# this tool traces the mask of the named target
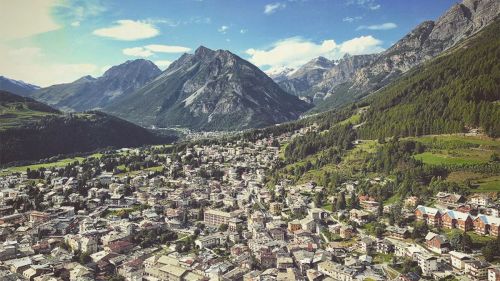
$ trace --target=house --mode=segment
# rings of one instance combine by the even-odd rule
[[[441,226],[441,214],[439,210],[437,209],[420,205],[415,209],[415,214],[417,218],[417,220],[421,221],[425,221],[428,225],[432,226],[437,227]]]
[[[488,281],[500,281],[500,268],[496,267],[492,267],[488,268]]]
[[[488,196],[484,194],[476,194],[469,198],[469,202],[474,205],[483,206],[489,206],[491,203],[491,198]]]
[[[288,222],[288,231],[292,233],[294,233],[294,232],[302,229],[302,226],[301,221],[297,220],[293,220],[293,221]]]
[[[368,222],[369,222],[370,216],[371,215],[367,212],[362,210],[353,209],[349,212],[350,218],[350,220],[355,222],[359,224],[360,225],[362,225]]]
[[[470,280],[474,281],[478,281],[487,280],[488,276],[488,271],[489,263],[479,260],[469,260],[465,262],[465,266],[464,270],[466,275]]]
[[[216,234],[212,234],[214,235],[211,235],[203,237],[199,237],[199,238],[195,240],[195,245],[199,247],[200,249],[213,247],[216,246],[220,245],[223,241],[224,240],[222,235]]]
[[[323,274],[332,278],[335,280],[350,281],[354,281],[358,272],[355,269],[350,267],[346,267],[340,264],[328,260],[322,262],[318,264],[318,271]]]
[[[498,237],[500,228],[500,218],[496,217],[483,215],[479,215],[473,220],[474,230],[477,234],[484,235],[490,235]]]
[[[445,236],[441,235],[431,232],[429,232],[426,236],[425,238],[427,247],[432,251],[439,254],[447,253],[448,252],[450,248],[450,244],[448,240],[447,240]]]
[[[471,257],[468,255],[464,253],[455,251],[450,251],[449,254],[451,259],[451,263],[453,268],[458,271],[461,271],[465,269],[465,263],[470,260],[471,260]]]
[[[419,255],[418,258],[418,264],[422,271],[422,275],[427,276],[431,276],[433,272],[437,270],[438,268],[437,262],[437,258],[435,256],[429,255]]]
[[[386,230],[389,234],[389,236],[398,239],[406,239],[410,237],[410,231],[406,228],[401,228],[397,226],[390,226],[386,228]]]
[[[450,229],[457,228],[463,231],[468,231],[473,229],[474,227],[474,223],[472,217],[467,213],[460,212],[451,210],[447,210],[441,217],[442,222],[442,226]]]
[[[365,237],[361,239],[360,244],[361,251],[368,254],[370,253],[373,247],[374,242],[371,238],[367,237]]]
[[[382,240],[377,241],[377,252],[380,253],[386,254],[393,253],[394,251],[394,244],[390,241],[386,239],[382,239]]]
[[[467,200],[464,196],[457,194],[452,194],[444,192],[437,192],[439,193],[435,196],[439,204],[446,206],[452,207],[456,207],[462,204]]]
[[[218,227],[223,224],[229,224],[230,221],[233,217],[231,213],[225,212],[218,210],[209,209],[204,211],[204,222],[208,225],[214,227]]]

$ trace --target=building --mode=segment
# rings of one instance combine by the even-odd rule
[[[229,224],[230,221],[233,217],[231,213],[221,211],[219,210],[209,209],[204,212],[204,222],[209,226],[218,227],[223,224]]]
[[[472,217],[467,213],[457,212],[459,211],[448,210],[448,211],[443,214],[442,214],[441,218],[442,222],[442,226],[445,228],[454,229],[452,228],[457,228],[463,231],[468,231],[473,229],[474,225]]]
[[[437,262],[437,258],[435,256],[427,255],[419,255],[418,260],[419,267],[420,267],[424,276],[431,276],[433,272],[437,270],[438,268]]]
[[[421,221],[425,221],[428,225],[432,226],[437,227],[441,226],[441,214],[439,210],[439,209],[419,205],[415,210],[415,214],[417,218],[417,220]]]
[[[455,251],[450,251],[449,254],[450,254],[451,262],[452,266],[454,270],[461,271],[465,269],[465,262],[470,260],[471,258],[470,256],[464,253]]]
[[[450,245],[449,241],[447,240],[445,236],[436,234],[437,233],[429,232],[426,236],[425,238],[427,247],[434,252],[441,254],[446,253],[449,251]]]
[[[496,267],[492,267],[488,268],[488,281],[500,281],[500,268]]]
[[[474,281],[478,281],[487,280],[488,278],[488,271],[489,263],[483,261],[477,260],[470,260],[465,262],[465,268],[464,268],[466,276],[471,280]]]
[[[332,278],[335,280],[344,281],[354,281],[357,274],[357,271],[352,268],[349,268],[333,262],[328,260],[322,262],[318,264],[318,271],[323,274]]]

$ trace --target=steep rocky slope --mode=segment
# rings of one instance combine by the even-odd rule
[[[167,127],[178,126],[204,130],[233,130],[260,127],[292,120],[298,118],[300,114],[310,108],[308,104],[285,92],[270,78],[255,66],[228,51],[222,50],[214,51],[202,46],[197,49],[194,54],[184,54],[156,79],[133,94],[125,98],[121,98],[106,108],[106,111],[141,125]]]

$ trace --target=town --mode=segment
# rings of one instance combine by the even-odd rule
[[[209,143],[183,147],[178,151],[170,151],[163,146],[112,151],[60,167],[44,168],[4,174],[0,180],[0,280],[56,281],[63,280],[125,280],[129,281],[150,280],[245,280],[343,280],[500,280],[500,270],[485,259],[495,260],[495,248],[487,259],[487,250],[475,248],[476,241],[487,241],[486,248],[496,245],[500,229],[500,218],[496,199],[483,195],[466,196],[439,191],[432,199],[432,205],[426,205],[416,196],[409,196],[397,202],[379,202],[370,195],[357,191],[361,184],[385,187],[393,179],[381,177],[366,178],[364,183],[354,179],[342,182],[333,193],[326,192],[326,188],[313,181],[300,185],[284,179],[271,187],[266,181],[268,173],[281,165],[280,145],[314,128],[302,129],[275,137],[264,137],[255,141],[239,140],[222,144]]]

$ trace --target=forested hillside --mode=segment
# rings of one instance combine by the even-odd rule
[[[96,111],[76,114],[64,114],[42,103],[37,102],[30,98],[21,97],[7,92],[0,92],[0,164],[23,160],[35,160],[60,154],[80,152],[87,152],[106,147],[130,147],[161,142],[169,142],[173,138],[160,138],[145,129],[123,120]]]
[[[487,134],[493,137],[500,137],[500,20],[498,20],[477,35],[437,58],[413,70],[397,81],[370,98],[370,108],[363,116],[363,124],[358,131],[361,138],[375,138],[383,136],[415,136],[422,135],[464,132],[469,128],[481,128]]]

